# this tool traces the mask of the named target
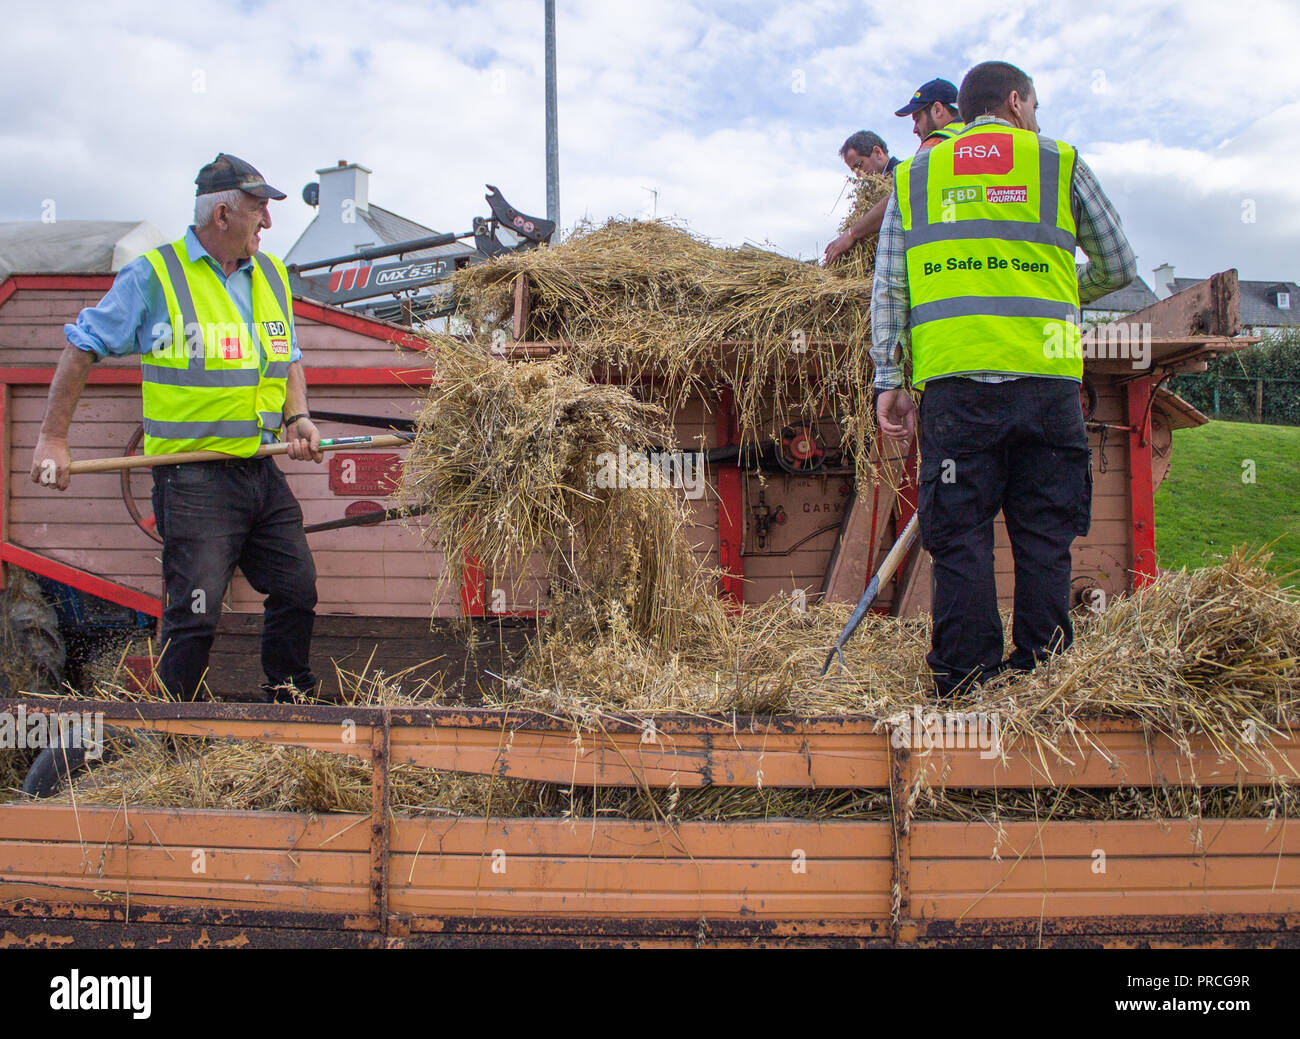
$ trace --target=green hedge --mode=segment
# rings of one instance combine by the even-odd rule
[[[1257,397],[1259,381],[1263,384],[1263,421],[1272,424],[1300,425],[1300,328],[1294,328],[1278,333],[1265,333],[1262,343],[1214,360],[1205,373],[1191,373],[1174,376],[1168,384],[1169,388],[1212,417],[1256,421]]]

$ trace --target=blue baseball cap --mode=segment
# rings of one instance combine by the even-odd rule
[[[958,99],[958,88],[947,79],[937,78],[929,81],[916,90],[907,104],[895,113],[899,117],[908,116],[937,101],[955,107]]]

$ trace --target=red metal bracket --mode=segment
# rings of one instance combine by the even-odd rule
[[[734,607],[739,608],[744,601],[742,552],[744,531],[743,498],[740,466],[738,461],[736,465],[720,464],[717,471],[718,507],[719,563],[723,575],[720,580],[721,597]],[[719,447],[731,446],[738,441],[738,433],[734,413],[734,399],[731,387],[724,387],[719,394],[716,422],[717,443]]]
[[[22,568],[101,598],[159,618],[162,612],[161,600],[69,565],[59,562],[6,541],[0,544],[0,560],[14,564]]]
[[[1154,489],[1152,458],[1150,401],[1159,380],[1149,377],[1130,383],[1126,388],[1126,420],[1131,428],[1128,437],[1130,464],[1130,515],[1132,526],[1132,551],[1131,568],[1134,588],[1140,588],[1154,581],[1157,573],[1157,558],[1155,538]]]
[[[475,557],[467,557],[462,572],[462,582],[460,592],[462,615],[469,617],[486,617],[486,590],[485,575],[479,559]]]
[[[903,467],[903,481],[899,486],[896,499],[898,515],[896,531],[899,537],[918,508],[919,477],[918,472],[919,417],[918,430],[908,445],[908,452]],[[891,580],[894,603],[889,608],[889,613],[897,610],[898,600],[903,587],[903,575],[907,573],[913,560],[921,549],[918,539],[904,556]]]

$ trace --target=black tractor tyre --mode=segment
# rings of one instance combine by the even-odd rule
[[[9,567],[7,587],[0,594],[0,695],[12,696],[27,692],[54,693],[62,686],[67,658],[65,641],[60,631],[56,612],[44,596],[37,581],[25,571]]]
[[[61,688],[67,659],[66,645],[59,628],[57,614],[45,597],[36,579],[25,571],[10,566],[6,586],[0,593],[0,696],[19,696],[25,693],[55,693]],[[42,750],[28,770],[22,790],[37,789],[45,791],[37,796],[48,796],[56,792],[67,770],[62,759],[63,748],[56,748],[59,759],[57,764],[50,749]],[[80,766],[86,757],[81,749],[67,748],[67,765]]]
[[[71,747],[56,747],[42,750],[28,770],[22,786],[23,794],[38,798],[48,798],[59,792],[67,777],[85,766],[86,756],[84,749]]]
[[[23,794],[38,798],[48,798],[58,793],[66,783],[69,777],[81,771],[90,769],[114,760],[122,751],[135,745],[135,740],[130,731],[119,728],[114,730],[105,730],[105,738],[98,757],[89,758],[82,747],[54,747],[41,750],[27,772],[22,787]]]

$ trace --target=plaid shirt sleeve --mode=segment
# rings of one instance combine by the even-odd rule
[[[1086,304],[1127,285],[1137,276],[1136,260],[1123,229],[1117,212],[1098,184],[1092,171],[1081,158],[1077,158],[1072,187],[1072,207],[1077,228],[1077,243],[1088,258],[1088,262],[1076,265],[1080,302]]]
[[[910,341],[907,329],[910,312],[904,245],[901,221],[895,197],[891,195],[885,211],[877,245],[871,304],[872,345],[870,355],[874,368],[874,386],[879,391],[902,387],[904,380],[902,364]]]

